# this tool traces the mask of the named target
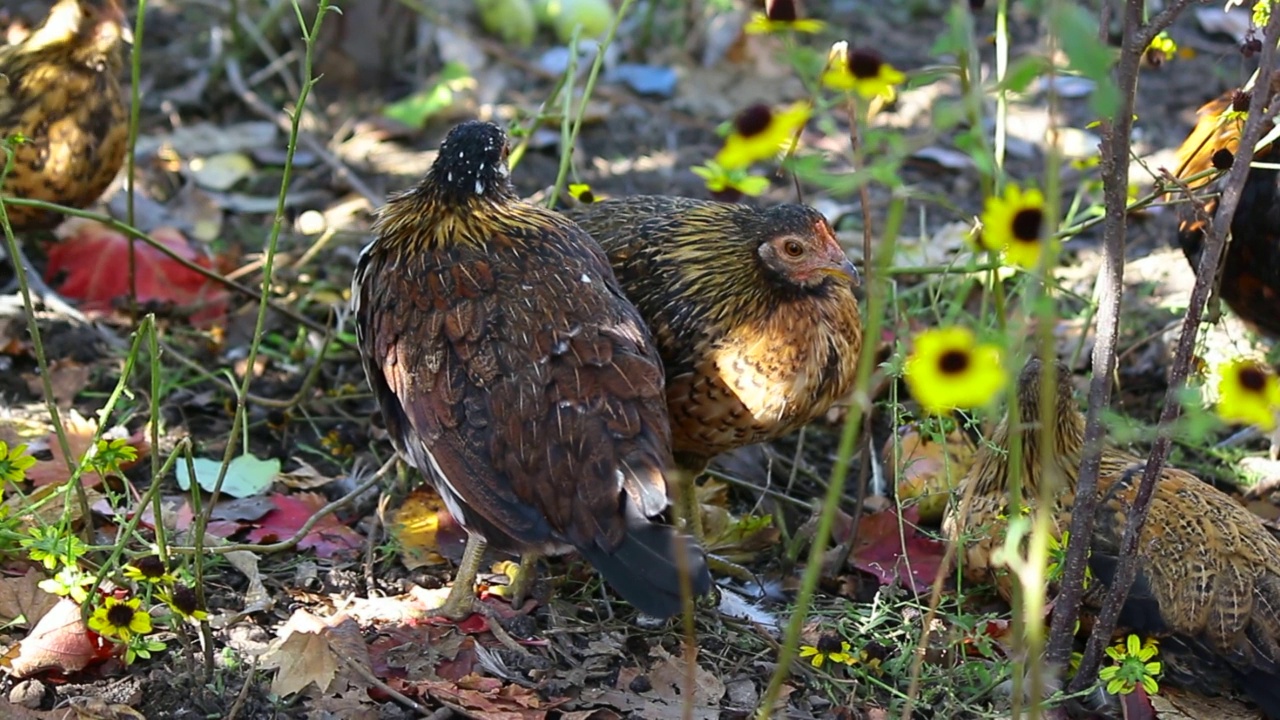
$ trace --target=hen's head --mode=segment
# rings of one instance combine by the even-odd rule
[[[1040,394],[1044,364],[1040,358],[1032,357],[1025,365],[1018,377],[1017,391],[1019,414],[1024,427],[1033,427],[1040,422]],[[1079,410],[1074,398],[1074,391],[1071,381],[1072,374],[1069,368],[1060,361],[1054,360],[1052,364],[1055,372],[1055,406],[1050,416],[1061,422],[1066,418],[1078,416]]]
[[[758,241],[757,255],[767,277],[786,286],[802,290],[815,290],[835,282],[856,286],[860,283],[859,274],[840,245],[830,224],[823,215],[813,208],[804,205],[786,204],[765,210],[766,222],[754,226],[766,229],[767,234]]]
[[[47,17],[22,43],[17,52],[24,55],[43,53],[57,53],[76,64],[87,66],[99,71],[107,70],[118,71],[123,61],[119,51],[122,43],[130,41],[131,37],[120,0],[60,0],[51,8]]]
[[[447,202],[460,203],[489,199],[493,200],[514,197],[515,191],[510,181],[507,161],[509,150],[506,133],[494,123],[481,121],[469,121],[453,128],[442,143],[439,153],[420,188]]]

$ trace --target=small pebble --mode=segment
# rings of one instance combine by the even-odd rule
[[[26,680],[15,685],[9,693],[9,700],[11,704],[18,705],[30,709],[36,709],[41,706],[45,693],[45,688],[40,682],[33,680]]]

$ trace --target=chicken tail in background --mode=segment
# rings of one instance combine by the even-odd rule
[[[1280,201],[1277,190],[1280,174],[1275,168],[1254,166],[1250,168],[1231,227],[1231,240],[1223,260],[1220,296],[1232,311],[1257,331],[1280,339]],[[1200,107],[1198,123],[1178,150],[1178,179],[1190,178],[1209,170],[1230,168],[1237,150],[1251,94],[1241,91],[1230,91]],[[1178,234],[1178,243],[1194,269],[1198,267],[1206,240],[1207,223],[1187,205],[1182,211]],[[1214,193],[1221,192],[1222,179],[1211,180],[1207,177],[1187,182],[1190,188],[1205,188]],[[1276,159],[1275,144],[1268,144],[1255,152],[1254,162],[1274,163]],[[1273,73],[1265,90],[1269,101],[1280,89],[1280,73]],[[1205,213],[1211,218],[1218,208],[1215,196],[1204,203]]]
[[[611,587],[643,613],[658,617],[670,617],[680,613],[682,608],[681,572],[688,572],[693,598],[705,595],[710,589],[711,580],[705,553],[692,538],[677,533],[674,527],[654,523],[636,513],[628,513],[626,534],[615,549],[606,551],[595,544],[579,550],[580,554],[598,570]],[[682,563],[681,552],[685,555]]]

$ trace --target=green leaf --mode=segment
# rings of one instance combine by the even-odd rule
[[[267,490],[280,471],[282,465],[278,459],[261,460],[251,455],[246,454],[233,459],[227,469],[221,492],[231,497],[242,498],[261,494]],[[207,492],[212,492],[220,472],[221,462],[205,458],[194,458],[193,463],[197,484]],[[185,491],[191,488],[191,479],[186,462],[178,462],[176,476],[179,487]]]
[[[1105,44],[1098,37],[1098,25],[1095,17],[1085,8],[1075,4],[1064,3],[1058,5],[1053,22],[1058,31],[1057,35],[1069,60],[1069,67],[1100,83],[1109,77],[1110,70],[1116,59],[1116,51]]]
[[[450,108],[455,104],[458,93],[475,85],[475,80],[471,77],[467,67],[457,61],[448,63],[441,69],[436,83],[433,87],[407,96],[384,107],[382,112],[384,116],[412,127],[422,127],[429,118]]]
[[[1003,84],[1006,90],[1013,92],[1024,92],[1033,80],[1046,72],[1049,67],[1047,59],[1040,56],[1032,55],[1013,60],[1008,69]]]

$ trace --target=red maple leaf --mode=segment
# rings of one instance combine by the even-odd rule
[[[77,301],[85,311],[111,312],[117,299],[128,297],[130,292],[129,265],[130,241],[128,237],[97,222],[72,219],[59,228],[62,239],[49,249],[45,279],[52,284],[60,275],[65,279],[54,289],[65,298]],[[191,310],[191,321],[198,325],[208,325],[224,317],[228,306],[228,294],[224,287],[201,274],[184,266],[147,243],[139,241],[134,243],[137,299],[141,303],[153,302],[168,303]],[[180,231],[171,227],[159,227],[150,236],[185,259],[206,268],[212,268],[212,261],[195,251]]]
[[[249,542],[264,544],[272,543],[291,538],[325,503],[323,496],[316,493],[296,493],[292,495],[275,494],[269,497],[276,509],[263,517],[256,528],[248,534]],[[332,515],[326,515],[317,522],[298,544],[299,549],[314,549],[318,557],[327,559],[339,554],[360,548],[363,542],[361,536],[350,528],[340,524]]]
[[[851,560],[854,566],[877,577],[882,584],[898,583],[917,592],[928,592],[938,574],[945,571],[942,566],[945,550],[945,544],[924,535],[918,530],[919,514],[918,507],[914,506],[906,509],[900,518],[894,508],[860,517]],[[899,533],[899,522],[906,524]]]

